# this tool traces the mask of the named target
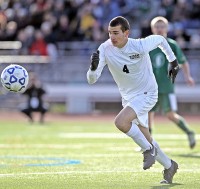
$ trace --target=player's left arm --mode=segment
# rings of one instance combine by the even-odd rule
[[[168,68],[168,76],[171,80],[172,83],[176,82],[175,81],[175,79],[177,75],[180,68],[179,67],[177,60],[175,59],[174,61],[170,62],[170,64]]]
[[[169,45],[167,41],[163,36],[159,35],[151,35],[143,39],[141,39],[141,43],[143,48],[144,53],[148,53],[153,50],[157,48],[158,46],[166,56],[169,62],[175,61],[176,57],[174,53]]]
[[[152,50],[158,47],[159,47],[166,56],[168,61],[169,61],[170,65],[168,71],[168,77],[170,77],[173,84],[174,82],[179,70],[179,66],[174,53],[169,45],[167,41],[163,36],[159,35],[150,35],[151,36],[147,37],[146,38],[141,40],[142,45],[144,50],[144,52],[148,53]]]

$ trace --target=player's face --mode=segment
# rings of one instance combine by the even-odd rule
[[[129,30],[128,30],[124,32],[121,30],[121,26],[119,25],[120,26],[112,27],[109,26],[108,29],[109,36],[113,45],[114,46],[120,48],[121,48],[127,43],[129,32]]]
[[[151,29],[152,29],[153,34],[165,36],[164,37],[168,36],[167,35],[168,29],[166,24],[163,22],[158,22],[156,23],[155,23],[154,27],[153,25]]]

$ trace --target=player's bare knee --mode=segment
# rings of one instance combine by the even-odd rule
[[[123,132],[127,132],[127,126],[126,121],[119,116],[117,116],[114,121],[115,125],[119,130]]]
[[[122,129],[119,129],[123,127],[123,122],[121,118],[119,117],[121,116],[117,116],[114,121],[116,127],[120,130]]]
[[[120,127],[121,123],[120,118],[117,117],[119,116],[115,117],[114,123],[117,128],[120,128],[121,126]]]

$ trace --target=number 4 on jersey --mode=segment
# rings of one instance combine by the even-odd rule
[[[123,72],[129,73],[129,71],[127,65],[124,65],[123,70]]]

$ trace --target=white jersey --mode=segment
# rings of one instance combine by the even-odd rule
[[[98,67],[95,71],[88,70],[87,75],[88,84],[92,84],[96,82],[100,76],[105,65],[107,65],[118,87],[122,97],[124,100],[128,101],[134,97],[139,94],[143,94],[147,92],[157,92],[158,88],[152,69],[151,60],[150,62],[149,52],[154,49],[158,47],[164,52],[169,62],[173,62],[176,58],[165,38],[159,35],[152,35],[142,39],[133,39],[129,38],[127,44],[122,48],[118,48],[113,46],[111,40],[109,39],[100,45],[98,49],[100,52],[100,59]]]

